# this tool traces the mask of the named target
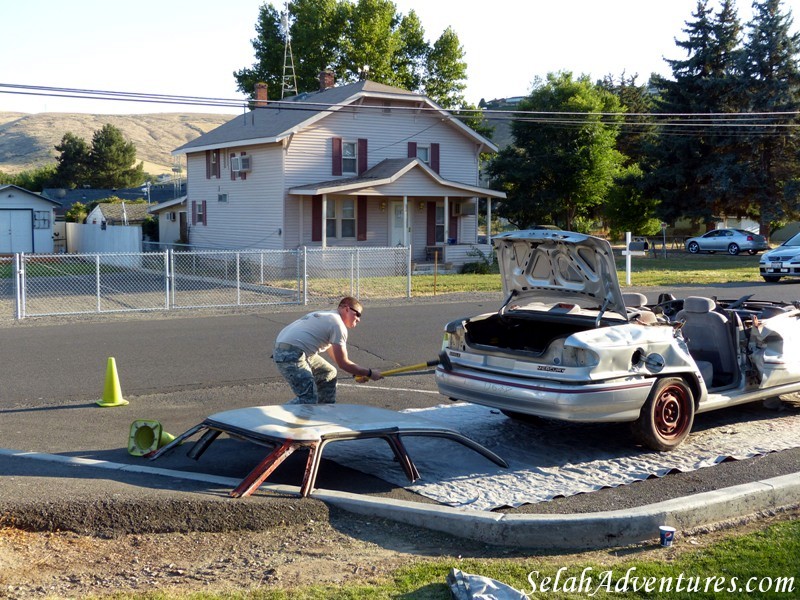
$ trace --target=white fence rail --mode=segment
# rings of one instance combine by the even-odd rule
[[[141,253],[118,253],[33,255],[17,254],[12,257],[0,257],[0,317],[11,314],[15,318],[135,311],[172,310],[208,307],[227,307],[326,302],[348,295],[363,298],[411,297],[411,262],[408,248],[389,247],[362,249],[322,249],[227,251],[172,251]]]

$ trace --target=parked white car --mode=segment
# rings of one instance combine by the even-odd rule
[[[448,322],[442,348],[449,359],[435,370],[439,392],[451,398],[497,408],[511,417],[527,419],[532,416],[580,422],[630,422],[636,441],[659,452],[674,449],[690,434],[695,414],[800,391],[800,312],[797,305],[743,298],[726,302],[700,296],[677,299],[666,293],[653,305],[641,294],[623,294],[618,283],[612,249],[604,239],[565,231],[529,230],[501,234],[494,238],[506,300],[498,311]]]
[[[759,270],[760,274],[766,282],[776,282],[785,277],[800,277],[800,233],[798,233],[776,248],[762,255],[759,262]]]

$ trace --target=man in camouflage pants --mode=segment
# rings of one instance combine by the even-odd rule
[[[355,376],[363,376],[375,381],[382,378],[380,371],[360,366],[349,360],[346,345],[348,331],[359,323],[363,308],[359,301],[352,297],[345,297],[340,301],[336,310],[312,312],[286,326],[277,336],[273,356],[276,367],[289,384],[296,397],[288,404],[303,404],[334,403],[336,398],[337,369],[319,355],[323,350],[327,352],[339,368]]]

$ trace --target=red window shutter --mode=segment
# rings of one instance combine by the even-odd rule
[[[192,218],[192,224],[194,227],[197,223],[197,202],[192,200],[191,204]]]
[[[429,202],[427,205],[427,245],[436,245],[436,206],[435,202]]]
[[[432,143],[430,147],[430,165],[433,171],[439,174],[440,168],[440,145],[437,143]]]
[[[363,196],[357,196],[357,241],[367,241],[367,198]]]
[[[203,219],[202,223],[204,226],[207,225],[207,201],[203,199],[202,204],[202,215]]]
[[[449,239],[457,240],[458,226],[458,217],[452,216],[449,218],[448,233]],[[452,204],[449,205],[452,207]]]
[[[332,176],[342,176],[342,139],[335,136],[332,140]]]
[[[212,151],[208,150],[205,152],[206,168],[206,178],[210,180],[211,174],[211,152]]]
[[[410,158],[416,158],[417,156],[417,143],[415,142],[408,142],[407,157]]]
[[[235,153],[230,153],[229,158],[230,159],[229,163],[231,180],[235,180],[237,175],[237,174],[233,169],[233,163],[232,159],[235,157]]]
[[[317,242],[322,240],[322,223],[323,219],[322,210],[322,196],[316,195],[312,197],[312,213],[311,240]]]
[[[243,171],[239,173],[239,175],[242,180],[246,180],[247,178],[247,172]],[[240,156],[246,156],[246,152],[242,152],[241,151]]]
[[[368,146],[368,139],[358,139],[357,150],[357,157],[358,165],[357,167],[359,175],[363,174],[367,169],[368,159],[368,154],[367,150]]]

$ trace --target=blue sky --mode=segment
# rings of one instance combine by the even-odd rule
[[[0,14],[4,27],[0,42],[0,83],[240,99],[231,73],[254,62],[252,40],[261,0],[226,0],[217,3],[206,0],[139,0],[129,3],[100,0],[28,0],[3,3]],[[695,0],[494,0],[477,5],[459,0],[393,0],[403,15],[415,9],[431,43],[450,25],[457,33],[465,51],[468,65],[467,101],[528,94],[534,78],[560,69],[589,74],[595,79],[607,74],[637,74],[642,82],[653,72],[669,74],[664,58],[684,58],[674,41],[697,5]],[[123,102],[53,98],[0,93],[0,111],[27,112],[143,113],[148,112],[234,112],[229,108],[217,109]],[[795,16],[795,31],[800,25],[800,0],[784,0],[783,6]],[[746,21],[750,15],[750,0],[738,1],[740,19]]]

